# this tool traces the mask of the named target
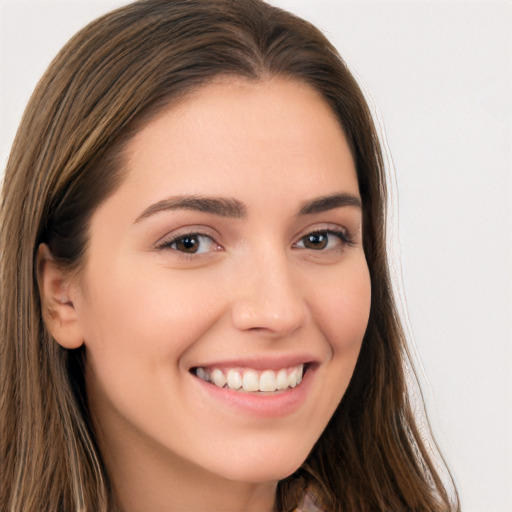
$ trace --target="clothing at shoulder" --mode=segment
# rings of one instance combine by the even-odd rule
[[[315,503],[312,491],[309,491],[305,493],[302,503],[292,512],[325,512],[315,504]]]

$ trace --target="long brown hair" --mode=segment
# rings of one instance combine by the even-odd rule
[[[7,164],[2,194],[0,236],[1,266],[1,449],[2,475],[0,509],[7,511],[109,511],[118,509],[89,420],[83,378],[84,349],[65,350],[53,340],[46,329],[39,296],[35,256],[38,245],[44,241],[64,268],[77,272],[86,258],[88,223],[94,209],[113,192],[122,178],[123,148],[140,127],[162,109],[222,74],[257,80],[281,76],[304,82],[318,90],[337,116],[353,152],[363,205],[365,252],[371,276],[372,302],[369,323],[353,378],[335,414],[302,467],[279,484],[275,506],[278,511],[293,510],[305,488],[315,489],[319,504],[329,511],[440,511],[459,510],[456,492],[450,497],[421,438],[410,406],[404,371],[409,359],[390,284],[386,251],[386,186],[381,151],[372,119],[360,89],[335,49],[314,26],[288,13],[257,0],[141,0],[97,19],[73,37],[57,56],[38,85],[25,111]]]

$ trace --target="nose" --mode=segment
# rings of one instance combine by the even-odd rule
[[[297,270],[291,267],[285,255],[275,256],[269,256],[252,260],[243,265],[237,277],[235,300],[232,305],[232,321],[235,328],[241,331],[253,331],[276,337],[283,337],[291,334],[306,324],[309,313]]]

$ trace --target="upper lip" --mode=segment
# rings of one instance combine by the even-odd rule
[[[192,365],[190,369],[201,367],[202,368],[248,368],[256,370],[278,370],[293,367],[302,364],[310,364],[319,362],[318,358],[310,355],[302,354],[288,354],[279,356],[269,356],[236,358],[230,359],[210,361],[203,361]]]

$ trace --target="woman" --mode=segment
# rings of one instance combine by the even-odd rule
[[[410,362],[393,301],[385,251],[386,191],[381,153],[371,117],[360,90],[333,47],[312,25],[259,1],[198,0],[186,1],[149,0],[133,3],[88,25],[65,46],[40,82],[26,110],[6,169],[2,201],[2,456],[4,473],[1,510],[283,510],[457,510],[442,482],[415,423],[408,400],[404,369]]]

